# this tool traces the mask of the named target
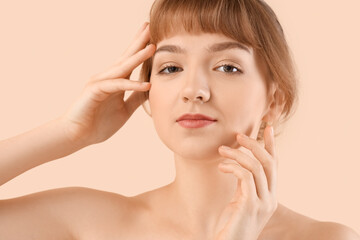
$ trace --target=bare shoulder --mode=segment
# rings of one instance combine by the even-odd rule
[[[352,229],[342,224],[333,222],[326,222],[317,220],[294,211],[288,208],[281,204],[279,204],[275,217],[278,221],[274,221],[274,227],[268,231],[269,235],[263,235],[266,237],[263,239],[273,239],[296,240],[360,240],[359,235]]]
[[[339,223],[333,222],[323,222],[319,221],[314,223],[309,226],[308,237],[307,239],[313,240],[311,239],[324,240],[360,240],[360,238],[359,234],[349,227],[345,225]]]
[[[103,222],[110,221],[114,224],[120,223],[126,212],[129,203],[128,198],[119,194],[88,188],[81,187],[68,187],[48,190],[9,199],[0,200],[0,239],[25,239],[31,235],[35,239],[82,239],[84,232],[91,234],[99,223]]]

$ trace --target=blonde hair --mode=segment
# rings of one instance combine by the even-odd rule
[[[294,113],[294,106],[298,99],[298,95],[297,78],[293,61],[283,30],[273,10],[262,0],[156,0],[153,4],[150,11],[150,43],[156,44],[162,40],[182,30],[191,34],[204,33],[219,33],[253,48],[256,55],[264,62],[268,72],[266,80],[268,87],[271,82],[275,83],[276,88],[275,97],[275,102],[284,104],[283,110],[278,120],[272,124],[274,126],[275,136],[277,136],[277,127],[288,120]],[[140,77],[141,81],[150,81],[152,65],[152,57],[143,63],[140,73]],[[263,123],[260,128],[257,139],[263,141],[263,132],[267,123]],[[145,92],[145,99],[148,99],[148,92]]]

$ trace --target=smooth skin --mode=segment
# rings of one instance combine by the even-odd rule
[[[71,106],[64,115],[32,130],[0,142],[0,186],[24,172],[47,162],[67,156],[87,146],[105,141],[121,128],[144,100],[141,97],[143,92],[148,91],[150,87],[150,83],[143,84],[138,81],[129,80],[132,71],[148,58],[154,54],[155,45],[146,45],[150,40],[148,23],[144,23],[131,44],[116,63],[104,72],[94,75],[86,85],[78,99]],[[124,196],[86,188],[73,187],[69,188],[54,189],[11,199],[0,200],[0,239],[26,239],[30,236],[34,239],[82,239],[83,235],[91,233],[91,229],[97,229],[98,222],[101,218],[93,216],[106,215],[106,219],[112,219],[112,223],[118,227],[122,225],[120,221],[128,208],[128,199]],[[134,91],[128,98],[124,101],[125,91]],[[117,213],[115,219],[109,215]],[[107,211],[107,206],[111,206],[111,210]],[[86,239],[91,239],[86,235]]]
[[[256,158],[255,159],[238,149],[235,149],[225,146],[219,149],[221,155],[234,160],[240,164],[224,162],[219,165],[219,168],[226,173],[233,173],[238,179],[238,183],[235,195],[229,204],[222,213],[216,227],[215,236],[215,240],[257,239],[265,226],[277,208],[276,186],[277,178],[277,168],[278,164],[275,155],[275,145],[273,129],[270,125],[264,131],[265,149],[255,140],[243,134],[237,134],[237,140],[240,145],[250,150]]]
[[[81,96],[63,117],[63,120],[67,126],[68,134],[71,140],[77,142],[79,141],[84,142],[88,145],[105,141],[115,133],[123,126],[133,113],[144,101],[141,93],[150,89],[150,83],[142,83],[138,81],[129,80],[130,75],[134,69],[147,59],[152,56],[155,50],[155,46],[151,44],[144,47],[150,39],[148,23],[144,25],[138,33],[133,44],[128,48],[116,64],[103,73],[96,74],[86,86]],[[130,91],[134,91],[126,101],[124,101],[125,91]]]
[[[107,70],[92,77],[80,96],[64,115],[44,125],[22,134],[0,142],[0,181],[1,185],[24,172],[41,164],[66,156],[87,146],[105,141],[121,128],[143,101],[142,92],[150,90],[150,84],[142,85],[137,81],[128,80],[132,71],[145,60],[154,54],[156,48],[153,44],[146,47],[149,37],[148,23],[144,23],[132,43],[117,62]],[[157,212],[151,212],[147,207],[147,200],[160,196],[160,190],[134,197],[125,197],[119,194],[78,187],[71,187],[44,191],[16,198],[0,200],[0,239],[77,239],[175,239],[172,230],[164,226],[170,235],[165,237],[156,228],[161,227],[155,219]],[[276,176],[277,164],[274,139],[269,126],[265,131],[265,149],[252,138],[238,136],[237,140],[239,144],[252,152],[256,159],[237,149],[219,150],[220,155],[235,161],[218,167],[225,174],[232,174],[238,178],[237,193],[221,215],[215,229],[216,235],[210,240],[241,239],[247,240],[260,239],[334,239],[359,240],[359,236],[351,229],[340,224],[315,221],[295,213],[276,202]],[[124,102],[125,91],[134,91],[128,99]]]

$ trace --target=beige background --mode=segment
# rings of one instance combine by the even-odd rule
[[[300,77],[300,103],[296,113],[286,126],[284,132],[277,140],[278,151],[280,156],[278,198],[281,203],[298,212],[319,220],[339,222],[351,227],[360,233],[360,198],[359,181],[360,156],[359,151],[360,123],[360,76],[359,72],[360,36],[358,28],[360,4],[358,0],[331,1],[325,0],[303,0],[299,1],[268,0],[269,5],[275,10],[283,26],[296,61]],[[123,1],[77,1],[13,0],[0,2],[0,100],[1,118],[0,139],[8,138],[43,124],[63,113],[80,93],[90,76],[105,69],[116,61],[128,45],[142,23],[148,19],[148,14],[152,1],[141,0]],[[130,196],[168,184],[174,177],[173,155],[158,138],[151,119],[140,107],[122,129],[106,142],[85,148],[69,156],[32,169],[1,186],[0,198],[9,198],[53,188],[72,186],[82,186],[115,192]],[[130,78],[137,79],[139,67]]]

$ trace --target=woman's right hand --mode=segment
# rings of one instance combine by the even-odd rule
[[[72,142],[81,143],[85,146],[105,141],[118,131],[126,122],[137,108],[146,100],[143,96],[144,92],[150,90],[150,83],[143,84],[139,81],[133,81],[129,79],[132,72],[135,68],[153,55],[156,49],[155,45],[151,44],[146,46],[150,39],[149,27],[149,23],[145,22],[139,30],[133,42],[122,55],[118,62],[107,70],[93,76],[84,88],[81,95],[60,119],[63,121],[67,136]],[[134,91],[125,102],[124,95],[126,90]]]

